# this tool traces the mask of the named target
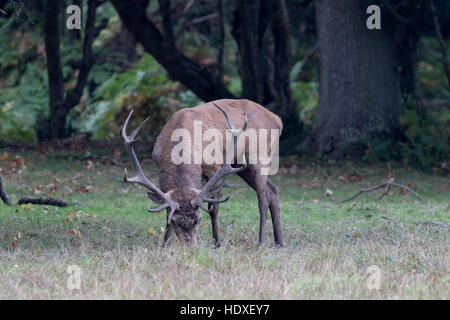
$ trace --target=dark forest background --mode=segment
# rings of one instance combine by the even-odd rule
[[[220,98],[248,98],[263,105],[283,118],[284,126],[280,152],[285,155],[325,158],[354,158],[370,162],[395,161],[423,169],[447,167],[450,155],[450,72],[448,52],[450,36],[450,2],[443,0],[349,0],[341,1],[319,0],[136,0],[122,1],[0,0],[0,147],[23,143],[33,145],[74,137],[83,137],[95,140],[114,140],[119,138],[118,129],[131,108],[136,109],[137,117],[152,116],[146,134],[151,142],[174,111]],[[66,7],[72,4],[82,6],[82,30],[66,29]],[[373,3],[381,7],[381,30],[368,30],[366,8]]]

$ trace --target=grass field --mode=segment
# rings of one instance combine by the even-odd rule
[[[282,220],[286,248],[274,247],[270,218],[265,246],[258,247],[257,233],[259,221],[256,195],[237,177],[232,177],[229,182],[238,186],[224,189],[224,195],[231,195],[231,200],[221,206],[219,222],[223,247],[214,250],[209,217],[204,214],[197,247],[182,247],[176,239],[169,248],[160,249],[166,214],[148,214],[145,209],[150,203],[143,189],[120,182],[124,171],[120,167],[89,161],[74,160],[57,153],[45,156],[28,152],[21,154],[25,161],[18,165],[10,161],[0,161],[7,191],[14,202],[22,195],[47,194],[68,200],[71,206],[64,208],[28,205],[8,207],[0,203],[0,299],[288,299],[450,299],[450,180],[447,175],[427,174],[402,168],[393,170],[397,182],[409,185],[427,201],[424,205],[411,195],[395,189],[381,200],[376,199],[383,191],[363,195],[345,204],[336,205],[332,199],[343,199],[359,191],[361,187],[376,185],[387,178],[387,167],[356,167],[350,163],[323,166],[308,164],[271,178],[280,188]],[[68,266],[77,265],[81,271],[81,289],[69,289],[67,284],[69,277]],[[369,289],[367,268],[374,264],[380,268],[380,289]],[[150,161],[143,161],[144,171],[156,181],[156,170]],[[14,159],[17,153],[9,152],[9,160]]]

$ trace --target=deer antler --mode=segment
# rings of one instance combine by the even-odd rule
[[[149,118],[145,119],[128,137],[126,133],[127,127],[132,115],[134,110],[132,110],[129,114],[121,130],[121,134],[124,141],[127,152],[131,159],[132,165],[136,172],[136,176],[132,178],[128,178],[127,173],[126,167],[124,171],[124,176],[123,181],[129,183],[136,183],[141,185],[145,187],[150,190],[151,194],[158,197],[162,200],[163,204],[159,207],[154,209],[146,209],[150,212],[158,212],[169,207],[170,211],[167,220],[167,224],[171,221],[174,211],[179,209],[179,204],[171,200],[169,195],[163,192],[157,187],[147,178],[143,172],[140,164],[133,147],[133,144],[137,141],[136,136],[142,127],[148,120]]]
[[[229,126],[229,131],[231,132],[233,140],[231,142],[226,154],[226,158],[223,165],[206,184],[205,184],[197,197],[191,201],[191,205],[195,208],[199,207],[210,214],[210,211],[203,206],[203,202],[216,203],[222,203],[228,201],[229,197],[222,199],[214,199],[207,197],[208,192],[215,187],[220,180],[226,176],[232,174],[237,173],[243,170],[247,167],[247,163],[244,154],[244,164],[239,167],[232,167],[230,163],[231,163],[234,157],[235,151],[237,154],[237,138],[246,130],[247,126],[247,115],[245,115],[244,125],[242,129],[237,129],[226,111],[220,106],[213,102],[213,103],[225,116]],[[234,148],[231,147],[234,145]]]

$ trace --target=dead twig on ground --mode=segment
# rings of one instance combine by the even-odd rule
[[[450,228],[450,224],[443,222],[425,221],[423,222],[413,222],[417,225],[422,225],[429,226],[433,227],[433,226],[437,227]],[[401,223],[403,222],[386,216],[382,216],[381,218],[395,223]]]
[[[425,203],[425,200],[416,192],[410,188],[406,186],[396,183],[394,183],[394,179],[389,179],[389,180],[381,184],[374,187],[362,189],[356,194],[346,199],[339,201],[336,202],[336,204],[339,204],[347,202],[354,199],[360,195],[364,193],[366,193],[381,189],[382,188],[387,187],[386,191],[384,191],[382,195],[377,200],[381,200],[384,196],[388,194],[392,187],[393,186],[403,189],[411,193],[418,198],[421,202]]]
[[[20,198],[16,205],[28,204],[29,203],[39,205],[46,205],[62,207],[65,207],[69,204],[65,201],[60,199],[53,198],[48,196],[36,197],[26,196],[22,196],[24,197]],[[13,205],[7,194],[3,184],[3,178],[1,174],[0,175],[0,197],[6,205],[11,206]]]
[[[416,224],[422,224],[428,226],[436,226],[446,228],[450,228],[450,224],[445,223],[443,222],[439,222],[428,221],[424,222],[416,222]]]

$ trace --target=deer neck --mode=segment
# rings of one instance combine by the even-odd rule
[[[200,165],[188,164],[182,164],[178,165],[172,165],[168,167],[161,168],[159,174],[159,183],[160,187],[163,192],[169,192],[170,190],[179,189],[189,188],[194,189],[201,189],[201,185],[202,171]]]

